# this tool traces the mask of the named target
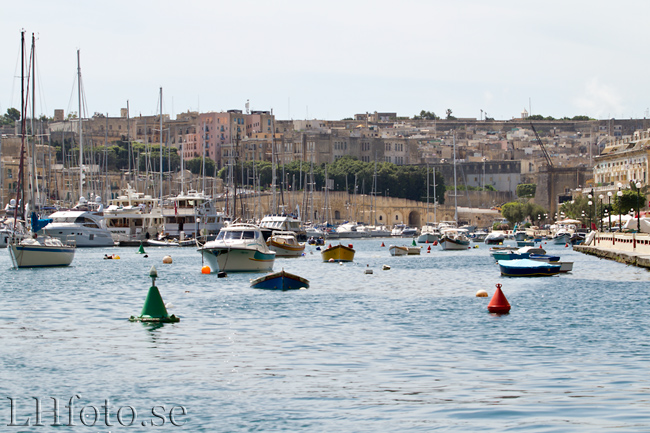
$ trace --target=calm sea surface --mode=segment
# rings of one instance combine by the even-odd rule
[[[121,431],[264,432],[287,431],[333,432],[476,431],[584,432],[603,431],[650,432],[650,303],[649,290],[650,272],[574,252],[565,246],[545,245],[548,251],[575,263],[573,273],[544,278],[502,278],[485,245],[465,251],[424,250],[421,256],[391,257],[387,249],[391,239],[350,241],[357,251],[355,262],[342,265],[321,262],[320,252],[309,246],[305,257],[276,260],[275,266],[310,279],[310,289],[285,293],[250,289],[249,280],[260,274],[229,274],[227,278],[201,274],[201,255],[193,248],[145,248],[149,258],[136,254],[137,248],[79,249],[70,268],[12,270],[8,252],[0,250],[0,265],[5,279],[0,289],[0,431]],[[150,284],[149,270],[153,264],[158,270],[157,287],[181,323],[156,326],[128,322],[129,315],[139,315]],[[485,310],[498,282],[512,306],[510,315],[494,316]],[[59,402],[59,427],[53,427],[55,398]],[[119,254],[121,260],[102,260],[106,253]],[[475,298],[479,289],[488,290],[489,298]],[[10,426],[13,399],[15,423],[29,426]],[[108,421],[102,407],[109,400]],[[174,264],[161,263],[169,253]],[[38,411],[43,426],[36,426]],[[364,274],[367,264],[374,274]]]

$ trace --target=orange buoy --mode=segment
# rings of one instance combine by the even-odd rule
[[[496,290],[492,298],[489,303],[487,308],[490,313],[505,314],[509,313],[511,307],[501,289],[502,285],[498,283],[496,285]]]
[[[210,274],[211,272],[211,268],[208,266],[206,265],[201,268],[201,273],[204,274]]]
[[[439,245],[438,244],[438,241],[434,241],[433,244],[435,246]]]
[[[569,245],[567,242],[565,245],[565,248],[569,246]]]
[[[427,238],[425,243],[427,243],[428,245],[429,242]]]
[[[381,247],[385,247],[384,241],[383,243],[382,241]]]

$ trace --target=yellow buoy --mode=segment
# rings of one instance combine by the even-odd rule
[[[488,297],[488,295],[487,291],[483,290],[478,290],[476,294],[476,297]]]
[[[162,258],[164,259],[162,260],[164,264],[170,264],[172,263],[172,259],[171,256],[168,255]]]
[[[204,274],[210,274],[211,272],[211,268],[208,266],[206,265],[201,268],[201,273]]]

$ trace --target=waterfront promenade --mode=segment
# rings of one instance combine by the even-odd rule
[[[602,233],[598,232],[594,238],[590,245],[577,245],[573,247],[576,251],[620,262],[650,269],[650,234],[646,233]]]

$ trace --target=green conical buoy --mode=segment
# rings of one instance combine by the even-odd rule
[[[415,239],[413,239],[412,244],[412,246],[416,246],[416,242]]]
[[[139,254],[145,254],[145,252],[142,241],[141,240],[139,248],[137,252]]]
[[[150,271],[150,276],[152,279],[152,286],[150,287],[140,316],[136,317],[132,315],[128,320],[133,321],[165,323],[170,323],[179,322],[181,319],[173,315],[169,316],[159,291],[155,284],[155,280],[157,276],[157,271],[154,265]]]

